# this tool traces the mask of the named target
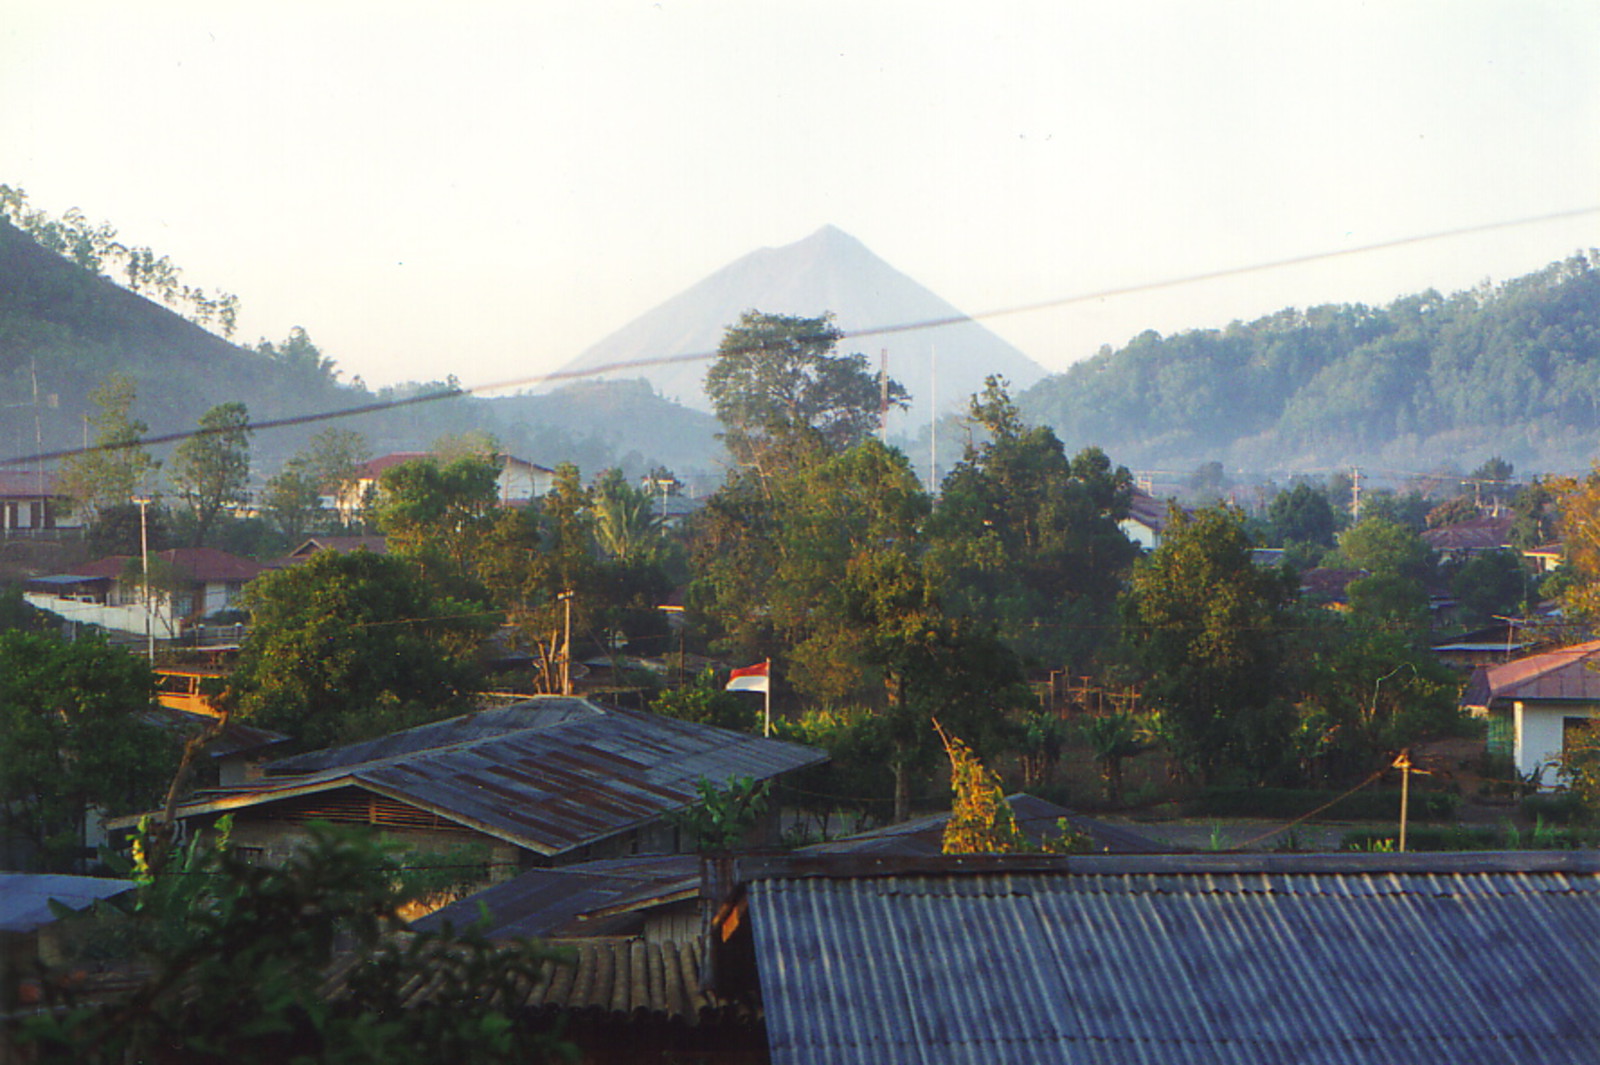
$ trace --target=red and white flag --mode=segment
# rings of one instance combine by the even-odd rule
[[[729,691],[752,691],[770,693],[770,659],[751,666],[732,670],[729,680],[724,689]]]

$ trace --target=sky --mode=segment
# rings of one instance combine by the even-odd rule
[[[1166,334],[1328,301],[1380,303],[1431,287],[1447,292],[1514,278],[1600,242],[1600,210],[1600,181],[1600,5],[1593,0],[972,2],[726,0],[722,2],[303,0],[120,3],[8,0],[0,29],[0,182],[25,189],[33,205],[57,214],[73,207],[172,258],[189,282],[240,297],[239,341],[280,340],[300,325],[346,374],[374,386],[455,375],[466,386],[534,379],[739,256],[836,225],[964,311],[976,313],[1550,215],[1567,217],[990,319],[987,324],[1053,372],[1150,327]]]

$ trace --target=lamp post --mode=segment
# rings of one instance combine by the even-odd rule
[[[142,572],[142,589],[144,604],[147,657],[153,667],[154,661],[154,643],[149,582],[149,567],[147,521],[147,507],[152,501],[151,497],[144,495],[133,497],[132,502],[139,507],[140,517]]]

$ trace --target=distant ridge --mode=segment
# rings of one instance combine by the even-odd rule
[[[962,312],[873,253],[862,242],[830,224],[796,243],[750,252],[607,336],[562,368],[569,373],[630,361],[714,351],[725,328],[747,310],[807,316],[832,311],[840,328],[849,331],[955,317]],[[1026,355],[976,322],[970,321],[934,329],[920,329],[846,342],[840,350],[866,354],[875,371],[883,348],[889,351],[890,375],[905,384],[912,394],[912,410],[892,417],[890,431],[915,433],[927,420],[933,392],[932,357],[937,357],[937,404],[941,411],[962,406],[990,374],[1002,374],[1019,390],[1041,379],[1045,372]],[[710,409],[702,384],[709,362],[698,361],[629,368],[603,376],[648,379],[664,396],[700,410]]]

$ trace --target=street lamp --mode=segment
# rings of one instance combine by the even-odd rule
[[[133,497],[132,502],[139,507],[140,516],[142,574],[146,642],[148,660],[153,667],[155,657],[149,582],[149,565],[147,523],[147,508],[153,499],[145,495]]]

